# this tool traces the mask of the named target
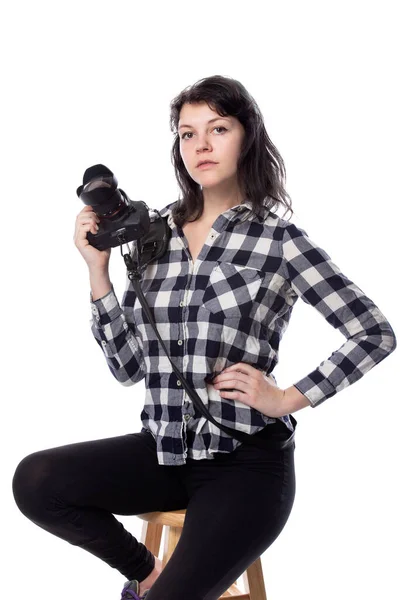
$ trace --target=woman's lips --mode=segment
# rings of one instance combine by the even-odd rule
[[[219,163],[202,163],[204,164],[200,164],[197,168],[201,169],[205,169],[210,167],[217,166],[215,165]]]

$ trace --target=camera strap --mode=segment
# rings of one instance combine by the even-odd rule
[[[170,362],[175,373],[189,396],[200,413],[227,434],[243,443],[254,445],[262,449],[284,449],[294,443],[295,431],[291,433],[283,423],[277,419],[276,423],[281,427],[281,431],[273,432],[271,439],[265,439],[265,429],[252,435],[225,426],[215,420],[198,395],[189,385],[169,356],[165,345],[158,331],[150,308],[140,286],[143,273],[149,263],[162,257],[166,253],[171,234],[171,230],[167,222],[167,217],[162,217],[152,223],[148,232],[134,243],[132,254],[123,255],[127,269],[128,277],[132,283],[133,287],[146,315],[156,334]],[[297,423],[296,419],[290,415],[291,421],[295,430]],[[264,437],[258,437],[259,432]]]

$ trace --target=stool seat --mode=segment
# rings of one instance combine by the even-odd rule
[[[144,521],[142,529],[141,542],[149,549],[152,554],[160,559],[164,568],[178,544],[184,523],[186,513],[186,509],[171,511],[151,512],[135,515],[139,518]],[[262,569],[261,559],[259,557],[250,565],[242,575],[245,590],[241,591],[238,586],[236,580],[219,598],[234,598],[237,600],[267,600]],[[164,532],[164,550],[162,558],[159,556],[161,541]]]
[[[143,520],[153,523],[160,524],[164,526],[173,526],[183,528],[186,513],[186,509],[181,509],[181,510],[161,512],[150,512],[138,515],[137,516]]]

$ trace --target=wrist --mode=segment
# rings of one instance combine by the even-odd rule
[[[104,298],[112,289],[112,285],[109,276],[108,272],[98,272],[96,273],[90,272],[90,284],[92,300],[93,302],[100,299]]]
[[[283,390],[281,400],[281,404],[284,411],[283,415],[290,414],[299,410],[306,407],[311,406],[309,399],[303,394],[293,385]]]
[[[90,267],[89,265],[89,274],[90,278],[97,279],[102,279],[109,278],[109,271],[108,267]]]

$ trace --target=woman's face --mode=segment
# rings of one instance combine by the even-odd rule
[[[237,164],[245,132],[244,128],[238,119],[232,116],[222,117],[208,106],[206,102],[192,104],[184,104],[180,112],[178,127],[180,142],[180,152],[187,171],[194,180],[204,188],[211,188],[224,182],[236,180]],[[198,168],[198,162],[208,160],[218,163],[206,168]]]

